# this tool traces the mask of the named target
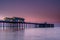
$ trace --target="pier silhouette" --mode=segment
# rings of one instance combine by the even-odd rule
[[[54,27],[54,24],[42,23],[35,23],[27,22],[23,21],[26,20],[24,18],[14,17],[11,18],[5,17],[4,20],[0,20],[0,27],[4,28],[3,29],[7,27],[14,28],[20,29],[18,28],[23,29],[24,29],[28,27],[28,25],[31,25],[29,26],[34,25],[34,28],[47,28]]]

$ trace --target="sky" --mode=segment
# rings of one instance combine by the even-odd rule
[[[0,19],[3,19],[5,17],[15,17],[13,16],[25,18],[25,21],[28,22],[33,22],[42,23],[46,22],[51,23],[60,23],[60,0],[0,0]]]

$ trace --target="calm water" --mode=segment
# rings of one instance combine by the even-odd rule
[[[54,28],[30,28],[22,30],[16,31],[7,31],[9,32],[5,31],[0,31],[0,40],[60,40],[60,27],[56,27]]]

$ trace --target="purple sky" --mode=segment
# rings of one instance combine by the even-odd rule
[[[2,19],[2,18],[7,16],[8,17],[14,17],[12,16],[22,17],[26,19],[25,21],[32,22],[40,22],[38,23],[42,22],[55,23],[60,23],[60,0],[19,0],[21,1],[17,0],[0,0],[0,19]]]

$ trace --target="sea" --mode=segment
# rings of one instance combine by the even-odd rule
[[[56,26],[53,28],[28,28],[17,30],[13,31],[15,30],[10,29],[9,28],[7,32],[6,30],[4,31],[5,30],[0,30],[0,40],[60,40],[60,26]],[[9,30],[11,30],[10,32]]]

